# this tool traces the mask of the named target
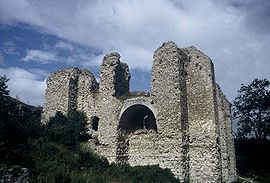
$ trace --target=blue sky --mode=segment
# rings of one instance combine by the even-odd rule
[[[77,67],[89,69],[98,79],[99,75],[99,66],[104,55],[113,51],[118,51],[121,55],[121,59],[129,64],[132,76],[131,85],[131,90],[141,90],[148,91],[150,87],[150,72],[152,64],[152,57],[155,50],[165,41],[172,40],[177,43],[179,47],[185,47],[193,45],[212,58],[215,68],[216,80],[230,101],[235,97],[239,88],[242,83],[247,84],[255,77],[269,79],[270,57],[270,0],[222,0],[218,1],[212,0],[184,0],[180,1],[172,0],[161,0],[131,1],[109,0],[105,1],[97,0],[88,1],[84,0],[57,0],[53,1],[47,0],[38,1],[32,0],[0,0],[0,75],[6,75],[10,80],[8,84],[12,96],[17,96],[24,102],[34,105],[43,105],[46,78],[51,72],[68,67]]]

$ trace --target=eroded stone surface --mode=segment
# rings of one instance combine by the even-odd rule
[[[48,120],[56,111],[67,112],[75,109],[86,112],[89,122],[89,130],[93,138],[89,142],[89,147],[99,154],[106,157],[110,162],[123,163],[128,163],[133,166],[138,165],[149,165],[158,164],[163,168],[168,168],[183,182],[234,182],[237,178],[235,164],[235,157],[230,115],[230,104],[218,86],[215,82],[212,60],[206,55],[194,47],[180,48],[173,42],[167,42],[155,51],[152,72],[151,88],[150,95],[138,92],[133,94],[129,92],[130,75],[128,65],[120,61],[120,55],[115,52],[105,55],[100,70],[100,84],[96,81],[92,73],[77,68],[67,69],[53,73],[48,79],[45,100],[44,119]]]
[[[29,170],[27,168],[15,167],[16,166],[9,168],[4,167],[0,167],[0,183],[28,183],[29,181],[30,176],[29,175]]]

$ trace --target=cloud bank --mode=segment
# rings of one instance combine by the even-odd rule
[[[26,62],[33,61],[38,62],[42,64],[46,64],[51,62],[52,61],[56,60],[56,58],[54,54],[53,53],[40,50],[27,50],[27,54],[26,55],[22,60]]]
[[[150,70],[152,63],[152,56],[155,49],[165,41],[173,40],[181,47],[193,45],[204,52],[212,58],[215,65],[217,81],[230,99],[234,98],[237,90],[241,83],[248,83],[255,77],[269,78],[270,36],[270,15],[269,11],[270,1],[264,0],[223,0],[219,1],[209,0],[199,0],[167,1],[163,0],[129,1],[108,0],[104,1],[95,0],[89,1],[57,0],[53,1],[47,0],[40,1],[30,0],[19,0],[15,1],[4,0],[0,1],[0,21],[4,24],[24,23],[30,25],[37,31],[55,35],[65,40],[97,50],[104,54],[114,50],[119,51],[122,56],[122,60],[126,62],[133,68],[139,68],[145,70]],[[85,60],[84,65],[90,65],[100,63],[102,57],[98,55],[83,54],[87,57],[81,58],[78,53],[66,60],[74,63],[78,58]],[[63,49],[72,50],[73,46],[61,41],[56,47]],[[41,59],[41,54],[37,54]]]
[[[43,100],[46,86],[46,82],[43,78],[44,78],[44,72],[47,72],[38,69],[34,69],[30,71],[16,67],[11,67],[7,69],[4,69],[0,68],[0,75],[5,75],[9,80],[8,84],[8,88],[10,91],[10,95],[14,98],[18,96],[20,100],[26,103],[37,106],[38,105],[43,105],[44,99]]]

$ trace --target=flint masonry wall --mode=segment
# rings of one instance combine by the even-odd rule
[[[186,64],[187,76],[186,84],[187,88],[188,119],[189,127],[188,131],[189,135],[189,158],[190,178],[191,182],[220,182],[221,179],[220,168],[219,137],[217,111],[217,106],[215,92],[215,84],[213,66],[210,58],[198,50],[194,47],[191,47],[184,49],[189,58]]]
[[[221,149],[222,165],[225,164],[225,166],[222,166],[223,178],[225,179],[222,180],[228,180],[231,182],[237,179],[236,168],[235,150],[234,145],[232,131],[231,110],[231,105],[229,101],[228,101],[218,85],[216,85],[217,87],[217,99],[220,100],[220,104],[218,105],[219,111],[222,111],[221,115],[219,112],[219,116],[223,116],[223,120],[219,121],[222,128],[221,130],[220,128],[220,134],[221,132],[220,138],[223,139],[223,143],[225,147],[222,147],[222,139],[221,142]],[[226,152],[223,156],[222,152]],[[228,178],[224,178],[226,175],[227,177]]]
[[[172,42],[169,42],[164,44],[159,48],[156,51],[154,55],[154,61],[152,70],[151,97],[154,106],[157,110],[157,124],[159,135],[158,147],[160,166],[162,167],[171,168],[172,172],[183,180],[187,177],[185,167],[183,162],[187,153],[185,150],[186,141],[185,137],[187,120],[186,111],[185,98],[186,94],[184,66],[185,55],[178,48],[176,44]]]
[[[130,94],[129,89],[130,72],[127,64],[120,62],[120,55],[114,52],[105,56],[100,69],[100,84],[96,80],[91,72],[75,68],[58,71],[47,78],[47,86],[45,98],[44,117],[46,121],[58,111],[65,113],[75,109],[85,112],[89,121],[89,132],[93,137],[88,143],[90,148],[99,154],[107,158],[110,162],[127,163],[133,166],[138,165],[149,165],[158,164],[163,168],[168,168],[183,182],[233,182],[237,180],[235,165],[235,158],[230,115],[230,105],[220,89],[215,82],[212,60],[194,47],[180,48],[173,42],[167,42],[155,51],[152,70],[151,89],[150,95],[140,94]]]
[[[222,94],[220,89],[218,85],[216,85],[216,90],[218,109],[219,128],[220,132],[220,147],[221,159],[222,175],[222,179],[223,181],[229,179],[229,152],[228,154],[229,148],[227,142],[227,133],[225,117],[225,113],[224,102],[222,98]]]
[[[116,157],[117,144],[119,119],[119,115],[122,105],[122,101],[118,97],[122,95],[126,95],[129,91],[129,83],[130,77],[129,70],[127,64],[120,62],[120,54],[113,52],[115,53],[107,54],[104,58],[100,70],[100,88],[97,99],[97,109],[96,107],[98,117],[100,118],[99,129],[97,133],[97,138],[100,144],[98,148],[101,155],[105,156],[111,161],[115,161]]]
[[[76,104],[77,102],[76,109],[79,111],[85,111],[87,118],[90,119],[95,114],[96,110],[96,104],[95,100],[96,98],[96,94],[98,91],[99,85],[96,80],[93,74],[90,72],[86,70],[79,70],[81,71],[77,74],[79,75],[76,86],[78,87],[76,89],[74,88],[75,91],[77,91]]]
[[[91,117],[95,108],[94,96],[98,89],[98,84],[95,78],[92,73],[86,70],[82,70],[77,68],[70,68],[64,70],[58,71],[48,77],[47,82],[47,87],[45,95],[45,102],[43,115],[46,120],[55,115],[56,111],[59,111],[65,113],[72,110],[78,110],[85,111],[88,118]]]
[[[47,80],[47,88],[45,95],[44,115],[46,119],[54,115],[56,111],[60,111],[64,113],[66,113],[73,108],[76,108],[76,103],[74,102],[77,89],[76,85],[78,78],[78,74],[77,76],[78,69],[67,69],[63,71],[59,71],[49,76]]]

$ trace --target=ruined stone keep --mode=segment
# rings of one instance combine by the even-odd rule
[[[173,42],[166,42],[154,52],[152,71],[151,89],[149,93],[140,92],[132,93],[129,90],[130,75],[128,65],[120,61],[120,55],[115,52],[105,55],[100,70],[100,82],[97,82],[93,74],[89,71],[76,68],[67,69],[56,72],[48,76],[44,110],[44,119],[47,120],[58,111],[66,113],[72,110],[84,111],[89,121],[89,131],[93,138],[89,142],[89,147],[99,154],[107,158],[110,162],[127,163],[133,166],[158,164],[161,168],[168,168],[183,182],[233,182],[237,179],[234,147],[232,133],[231,123],[230,104],[215,81],[213,65],[209,57],[194,47],[180,48]]]

